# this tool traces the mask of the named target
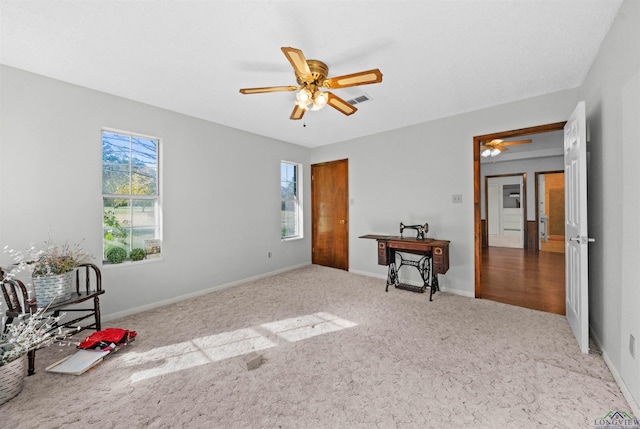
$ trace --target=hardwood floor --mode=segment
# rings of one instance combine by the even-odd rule
[[[544,251],[565,253],[565,236],[550,236],[547,241],[541,240],[541,250]]]
[[[482,298],[533,309],[564,315],[565,311],[565,253],[529,251],[518,249],[494,247],[483,248],[481,277],[482,291]]]

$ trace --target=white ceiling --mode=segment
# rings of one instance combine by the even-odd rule
[[[312,148],[574,87],[581,85],[623,0],[534,0],[310,1],[69,1],[65,0],[17,1],[1,0],[0,5],[0,63],[286,142]],[[305,114],[304,121],[289,120],[296,94],[287,92],[243,95],[237,91],[243,87],[295,85],[294,72],[280,49],[283,45],[301,49],[308,59],[322,59],[329,67],[329,77],[375,68],[382,70],[383,83],[335,90],[335,94],[348,100],[364,93],[373,100],[359,105],[357,113],[348,117],[329,107]]]

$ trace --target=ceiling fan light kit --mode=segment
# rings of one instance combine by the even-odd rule
[[[296,94],[296,103],[298,107],[306,111],[310,109],[314,111],[322,109],[326,105],[328,100],[328,96],[327,94],[310,85],[308,88],[306,85]],[[310,86],[314,88],[309,89]]]
[[[327,79],[329,67],[323,62],[318,60],[307,60],[299,49],[288,47],[281,47],[282,50],[294,69],[298,86],[284,86],[240,89],[240,93],[245,94],[292,91],[296,91],[296,102],[290,117],[293,121],[301,119],[306,111],[310,110],[314,111],[322,109],[327,104],[344,114],[348,116],[356,112],[357,108],[329,91],[321,91],[320,88],[327,89],[336,89],[382,82],[382,73],[377,69],[370,70]]]
[[[481,152],[481,156],[484,157],[493,157],[499,155],[501,152],[502,151],[498,148],[486,148]]]
[[[328,96],[322,92],[321,91],[317,91],[314,96],[313,99],[313,104],[311,110],[318,110],[322,108],[326,105],[328,100]]]

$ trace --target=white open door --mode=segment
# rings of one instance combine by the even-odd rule
[[[564,127],[565,198],[566,271],[566,316],[580,348],[583,353],[589,353],[588,274],[588,242],[593,240],[588,238],[587,230],[586,133],[586,119],[585,104],[583,100],[577,106]]]

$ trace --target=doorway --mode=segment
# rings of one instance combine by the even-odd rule
[[[349,217],[348,206],[349,197],[348,192],[348,159],[311,165],[312,250],[312,263],[344,270],[349,270],[349,234],[348,221]]]
[[[489,260],[483,258],[483,250],[492,249],[487,247],[483,249],[482,238],[486,236],[486,232],[483,226],[481,207],[482,198],[481,193],[481,178],[480,147],[483,142],[490,141],[496,139],[504,139],[564,130],[563,129],[566,122],[559,122],[549,124],[483,135],[473,137],[474,175],[474,242],[475,264],[475,298],[490,298],[484,294],[483,286],[483,282],[491,280],[486,271],[483,279],[483,264],[490,264]],[[505,249],[511,252],[520,252],[520,255],[509,255],[512,261],[518,264],[521,259],[517,258],[526,258],[529,253],[535,253],[524,249]],[[525,219],[525,240],[528,241],[527,232],[536,233],[537,228],[534,224],[530,232]],[[527,267],[540,266],[540,262],[532,265],[523,264],[521,270],[526,277],[526,273]],[[514,302],[513,305],[520,305]],[[562,286],[564,291],[564,282]]]
[[[538,240],[538,247],[539,251],[565,253],[565,233],[564,229],[565,219],[565,206],[564,195],[565,197],[564,171],[560,171],[536,172],[536,221],[539,233]]]

